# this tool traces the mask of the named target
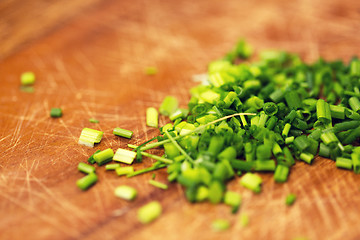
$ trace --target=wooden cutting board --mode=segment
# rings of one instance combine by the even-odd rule
[[[288,183],[275,185],[271,174],[262,174],[264,181],[262,194],[255,194],[241,187],[236,179],[229,183],[228,188],[243,194],[243,203],[239,212],[233,215],[227,205],[191,204],[186,201],[182,187],[170,183],[167,192],[150,186],[147,182],[151,177],[151,173],[128,179],[97,168],[99,182],[87,192],[81,192],[74,183],[84,175],[77,171],[77,163],[84,162],[97,149],[126,147],[128,143],[138,144],[158,134],[158,130],[145,126],[145,108],[152,106],[158,107],[164,97],[168,95],[176,96],[184,107],[189,99],[189,88],[197,84],[190,79],[192,75],[205,72],[208,61],[219,58],[243,36],[260,51],[267,48],[282,49],[298,53],[309,63],[321,56],[328,60],[341,59],[348,61],[352,55],[360,55],[360,1],[336,0],[220,1],[216,0],[192,1],[141,0],[125,1],[76,0],[68,1],[44,0],[33,1],[5,0],[0,2],[0,217],[0,239],[291,239],[302,237],[309,239],[360,239],[360,177],[352,172],[337,169],[331,160],[316,158],[311,166],[298,162],[292,170]],[[161,201],[164,213],[153,224],[143,225],[136,220],[136,209],[152,200]],[[104,139],[93,149],[78,145],[77,141],[84,126],[104,131]],[[115,187],[122,184],[133,186],[139,191],[138,198],[132,202],[117,199],[113,193]],[[36,75],[35,93],[20,92],[19,75],[25,71],[33,71]],[[230,229],[224,232],[213,232],[210,222],[219,218],[229,219],[231,223]],[[134,137],[130,140],[115,137],[111,131],[116,126],[134,130]],[[52,107],[62,107],[64,114],[60,119],[49,118],[49,112]],[[284,199],[288,193],[295,193],[298,199],[292,207],[285,206]],[[156,66],[160,72],[154,76],[144,75],[144,68],[148,66]],[[250,224],[244,228],[238,224],[241,213],[249,216]],[[133,165],[137,170],[151,165],[152,160],[144,159],[143,163]],[[156,180],[166,182],[166,170],[156,172]],[[89,118],[97,118],[101,123],[89,123]],[[161,117],[160,126],[169,120]],[[152,152],[160,154],[161,149]]]

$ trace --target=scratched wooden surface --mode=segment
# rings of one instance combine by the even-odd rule
[[[226,205],[190,204],[185,200],[183,190],[176,184],[170,184],[169,190],[164,191],[148,185],[149,174],[130,179],[121,178],[98,167],[99,182],[87,192],[81,192],[74,184],[83,175],[76,170],[78,162],[85,162],[88,156],[96,149],[125,147],[127,143],[139,143],[156,135],[159,131],[145,127],[145,108],[158,105],[166,95],[175,95],[184,107],[189,99],[188,89],[196,84],[191,81],[191,75],[205,72],[208,61],[221,57],[241,37],[245,37],[259,50],[270,48],[283,49],[299,53],[306,61],[312,61],[321,56],[330,60],[339,58],[348,61],[353,54],[360,55],[360,1],[336,0],[220,1],[216,0],[192,1],[141,0],[125,1],[74,0],[70,1],[42,0],[32,1],[2,0],[0,7],[0,239],[293,239],[300,236],[309,239],[360,239],[360,177],[349,171],[337,170],[331,160],[316,158],[312,167],[298,162],[294,168],[287,184],[275,184],[269,174],[262,175],[265,180],[262,194],[256,195],[239,186],[237,179],[229,183],[229,188],[242,194],[243,204],[238,214],[232,215]],[[163,207],[163,215],[151,225],[142,226],[136,219],[136,209],[151,200],[159,200]],[[83,127],[92,127],[105,132],[102,142],[93,149],[78,145],[77,140]],[[120,184],[127,184],[140,190],[138,198],[130,203],[113,197],[113,189]],[[28,70],[35,72],[37,78],[34,94],[20,92],[19,75]],[[225,218],[231,220],[231,228],[225,232],[218,233],[211,230],[211,220]],[[135,135],[130,141],[113,136],[112,129],[117,126],[132,129]],[[298,201],[290,208],[284,205],[284,197],[290,192],[298,194]],[[62,107],[64,114],[60,119],[49,119],[49,110],[53,107]],[[155,66],[160,70],[156,76],[145,76],[142,70],[147,66]],[[250,224],[245,228],[241,227],[238,220],[241,213],[250,216]],[[166,171],[159,171],[155,174],[158,180],[166,182]],[[151,165],[151,160],[145,159],[143,164],[135,164],[136,170]],[[99,124],[88,123],[91,117],[101,120]],[[168,120],[163,118],[159,121],[163,124]]]

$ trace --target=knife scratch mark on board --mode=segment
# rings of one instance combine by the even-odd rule
[[[20,133],[22,129],[22,126],[24,122],[24,117],[18,119],[17,124],[15,128],[13,136],[10,141],[10,145],[13,145],[14,148],[19,142],[22,136],[21,137]],[[27,105],[24,109],[23,114],[22,112],[21,116],[26,116],[27,113],[29,108],[30,104],[27,104]]]
[[[70,90],[75,94],[77,93],[77,90],[75,85],[73,81],[71,76],[69,75],[68,71],[65,66],[63,61],[60,58],[56,57],[55,59],[54,57],[55,65],[57,69],[60,73],[63,78],[63,79]]]
[[[7,200],[15,205],[36,216],[45,222],[49,224],[57,230],[61,232],[66,236],[71,237],[75,237],[78,235],[78,231],[75,229],[68,227],[60,222],[53,216],[48,215],[44,213],[38,212],[37,209],[28,208],[28,206],[24,205],[22,201],[17,199],[6,193],[2,191],[0,191],[0,195]],[[4,228],[8,226],[2,226]]]

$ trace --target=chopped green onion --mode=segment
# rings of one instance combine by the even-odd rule
[[[286,138],[288,136],[291,126],[291,124],[290,123],[286,123],[284,127],[282,132],[282,136]]]
[[[293,143],[293,142],[295,138],[296,137],[292,136],[290,137],[286,137],[285,140],[285,144],[288,144],[286,145]]]
[[[113,156],[113,160],[116,161],[123,163],[130,164],[132,164],[136,156],[136,152],[131,151],[119,148]]]
[[[285,200],[286,205],[290,206],[293,205],[296,200],[296,195],[294,194],[288,194]]]
[[[168,190],[168,186],[165,184],[158,181],[152,180],[153,179],[149,180],[149,184],[150,184],[158,188],[166,190],[167,188]]]
[[[258,146],[256,149],[256,158],[259,160],[264,160],[269,159],[271,158],[271,154],[272,146],[263,144],[263,145]]]
[[[20,89],[22,92],[30,93],[34,93],[35,89],[33,86],[21,86]]]
[[[50,112],[50,116],[53,118],[58,118],[62,116],[62,110],[59,108],[52,108]]]
[[[132,166],[128,166],[130,167],[119,167],[115,169],[116,174],[119,176],[126,175],[130,174],[134,172],[134,170]]]
[[[133,133],[132,131],[124,129],[122,129],[118,127],[116,127],[115,129],[114,127],[113,134],[121,137],[129,138],[130,139],[132,137]]]
[[[255,161],[254,162],[254,170],[257,171],[275,171],[276,165],[274,160],[257,160]]]
[[[208,188],[204,186],[200,186],[197,190],[196,195],[195,197],[197,202],[200,202],[206,200],[208,198],[209,192]]]
[[[156,67],[153,67],[149,66],[151,67],[146,67],[145,70],[145,74],[148,75],[153,75],[157,74],[158,70]]]
[[[336,160],[336,167],[341,168],[347,169],[351,170],[352,168],[352,160],[347,158],[339,157],[337,157]]]
[[[344,144],[349,144],[353,143],[356,139],[360,137],[360,126],[358,127],[351,131],[351,132],[343,141]]]
[[[309,147],[310,143],[308,138],[304,135],[303,135],[296,137],[293,142],[295,147],[300,151],[302,151]]]
[[[222,219],[216,219],[218,220],[214,220],[211,225],[213,230],[218,231],[222,231],[227,230],[230,226],[230,224],[228,220]]]
[[[297,109],[301,107],[301,100],[297,92],[293,90],[286,93],[285,94],[285,100],[287,104],[290,109]]]
[[[256,193],[259,193],[261,190],[261,185],[262,181],[261,177],[255,174],[251,173],[246,173],[241,179],[240,181],[241,185],[242,185],[247,188],[251,190]]]
[[[170,116],[173,112],[175,112],[178,107],[178,103],[177,99],[171,96],[167,96],[163,101],[159,109],[159,111],[162,115],[166,116]]]
[[[25,86],[32,85],[35,83],[35,74],[32,72],[26,72],[22,73],[20,78],[21,80],[21,85]]]
[[[240,224],[242,228],[243,226],[243,228],[247,226],[248,225],[250,221],[249,216],[245,214],[241,214],[240,217]]]
[[[162,213],[162,209],[161,204],[157,201],[153,201],[141,207],[137,212],[137,216],[139,221],[144,224],[147,224],[153,221],[158,218],[161,214]]]
[[[336,105],[330,105],[330,109],[331,115],[332,118],[341,119],[345,119],[345,107],[340,106]]]
[[[94,143],[99,143],[101,140],[104,132],[88,128],[84,128],[81,133],[78,144],[84,145],[90,147],[94,147]]]
[[[241,195],[238,193],[230,191],[226,191],[224,195],[224,203],[232,207],[232,212],[235,213],[238,209],[241,203]]]
[[[324,157],[328,158],[330,155],[330,148],[326,145],[324,143],[320,143],[320,146],[318,155]]]
[[[173,160],[162,157],[155,155],[144,152],[141,152],[141,156],[142,154],[143,156],[151,158],[164,163],[169,164],[173,163],[174,162]]]
[[[349,105],[353,111],[358,112],[356,113],[360,113],[360,100],[356,97],[352,97],[347,101],[349,101]]]
[[[88,162],[92,164],[94,164],[96,162],[94,158],[94,155],[99,152],[101,151],[99,150],[98,150],[88,158]]]
[[[129,177],[133,177],[141,174],[149,172],[163,168],[164,168],[168,165],[164,164],[162,164],[156,165],[154,164],[153,166],[143,169],[135,171],[131,173],[128,173],[127,175],[128,179]]]
[[[311,153],[307,153],[305,152],[300,154],[300,159],[306,162],[306,163],[311,164],[313,159],[314,159],[314,157]]]
[[[350,65],[350,76],[357,77],[359,77],[360,75],[360,62],[357,58],[357,60],[353,60]]]
[[[224,190],[222,184],[218,181],[216,180],[212,182],[209,187],[209,193],[208,198],[211,203],[216,204],[214,203],[219,203],[222,199],[223,198]]]
[[[112,149],[110,148],[107,149],[102,151],[95,154],[94,155],[93,157],[95,161],[96,161],[99,166],[103,165],[111,161],[114,155],[114,153]]]
[[[355,173],[358,174],[360,173],[360,153],[353,152],[351,155],[351,157],[353,168]]]
[[[120,167],[120,164],[114,163],[116,164],[109,164],[105,165],[105,170],[114,170],[119,167]]]
[[[114,191],[115,196],[116,196],[123,199],[130,201],[135,199],[137,195],[137,193],[136,189],[133,188],[125,185],[120,185],[122,186],[118,186]]]
[[[166,131],[165,134],[170,140],[177,150],[179,150],[179,152],[181,152],[186,158],[188,160],[193,163],[194,161],[184,150],[184,149],[180,147],[180,146],[169,133],[170,132]]]
[[[98,179],[96,174],[92,172],[82,178],[78,180],[77,179],[76,185],[82,190],[86,190],[96,183]]]
[[[157,128],[158,126],[158,112],[155,108],[151,107],[149,107],[148,109],[147,107],[146,114],[146,120],[147,126],[152,127],[153,127]]]
[[[285,157],[286,162],[290,165],[291,165],[295,164],[295,161],[289,148],[288,147],[284,147],[283,150]]]
[[[274,176],[274,178],[275,182],[280,182],[278,183],[286,182],[288,177],[289,171],[289,167],[279,164],[278,164],[275,171]]]
[[[90,174],[89,173],[95,172],[95,167],[82,162],[81,161],[78,165],[78,170],[84,173]]]
[[[91,123],[99,123],[99,120],[92,118],[90,118],[89,121]]]
[[[263,109],[265,113],[266,114],[270,116],[271,116],[275,115],[278,111],[278,107],[275,103],[271,102],[268,102],[264,104]]]

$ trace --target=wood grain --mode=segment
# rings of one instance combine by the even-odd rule
[[[359,239],[360,201],[360,177],[349,171],[338,170],[331,160],[316,158],[312,167],[300,162],[293,168],[288,184],[274,184],[271,174],[261,174],[265,180],[262,194],[256,195],[239,186],[237,178],[228,184],[229,189],[242,193],[243,204],[238,214],[232,215],[227,206],[206,204],[189,204],[184,197],[182,188],[172,183],[166,192],[146,184],[151,174],[128,179],[118,177],[98,167],[99,182],[87,192],[80,192],[74,182],[83,175],[76,170],[78,162],[84,161],[97,149],[125,147],[127,143],[137,144],[158,134],[158,130],[145,127],[145,108],[158,105],[166,95],[175,95],[185,107],[189,97],[188,89],[196,84],[191,80],[191,75],[205,72],[207,63],[222,56],[241,37],[246,37],[259,51],[268,48],[282,49],[298,53],[307,61],[314,61],[320,56],[330,60],[339,58],[347,61],[354,55],[360,55],[360,2],[351,0],[237,1],[175,1],[155,0],[113,1],[82,0],[66,1],[31,1],[5,0],[0,2],[0,169],[0,239],[241,239],[290,239],[303,236],[309,239]],[[140,225],[136,218],[136,209],[150,200],[159,200],[164,208],[161,218],[149,225]],[[106,132],[102,142],[92,150],[78,145],[77,140],[83,127],[92,127]],[[120,184],[127,184],[139,189],[139,196],[133,203],[114,198],[113,189]],[[34,94],[20,92],[19,75],[26,70],[34,71],[37,77]],[[230,219],[232,227],[227,231],[219,233],[211,231],[211,221],[218,218]],[[121,139],[112,135],[112,129],[117,126],[134,130],[134,137],[130,140]],[[284,198],[289,192],[297,194],[298,200],[292,208],[284,206]],[[65,114],[59,119],[48,118],[51,107],[61,107]],[[250,225],[243,229],[238,222],[240,214],[249,214]],[[154,76],[146,76],[143,71],[146,66],[156,66],[160,72]],[[166,182],[166,171],[156,172],[156,179]],[[136,170],[151,165],[151,160],[147,159],[141,164],[135,164]],[[91,116],[100,120],[99,124],[88,123]],[[167,118],[161,118],[161,124],[166,123]]]

